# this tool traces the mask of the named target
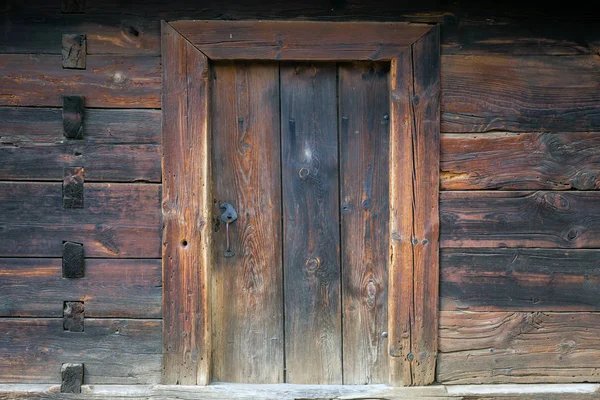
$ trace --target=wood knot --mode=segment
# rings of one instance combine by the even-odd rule
[[[313,272],[320,268],[321,262],[319,258],[311,258],[306,261],[306,270],[310,272]]]
[[[545,193],[542,198],[545,204],[546,204],[552,208],[558,210],[567,210],[570,208],[570,204],[568,198],[562,194],[556,193]]]
[[[118,71],[114,73],[112,79],[115,84],[122,84],[127,81],[127,76],[122,72],[120,71]]]

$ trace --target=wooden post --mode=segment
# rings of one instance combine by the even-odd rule
[[[440,85],[439,28],[436,26],[396,58],[392,60],[391,73],[391,104],[392,114],[390,156],[390,218],[389,311],[390,380],[393,385],[425,385],[434,382],[437,353],[439,258],[439,213],[438,209],[439,185],[439,97]]]
[[[208,291],[210,252],[211,220],[210,145],[208,127],[208,59],[169,25],[163,22],[162,27],[163,71],[163,127],[162,132],[163,154],[163,212],[164,222],[163,245],[163,356],[163,384],[206,384],[210,383],[211,357],[210,312]]]

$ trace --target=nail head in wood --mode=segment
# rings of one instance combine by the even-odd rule
[[[68,69],[86,69],[86,60],[87,44],[86,35],[82,34],[62,34],[62,67]]]
[[[74,208],[83,208],[84,202],[84,167],[72,167],[70,168],[65,168],[64,172],[63,189],[63,208],[67,209]]]
[[[66,363],[61,365],[61,376],[62,380],[61,385],[61,393],[74,393],[78,394],[81,393],[81,386],[83,383],[83,376],[84,368],[83,364]]]
[[[63,311],[63,329],[67,331],[74,332],[84,332],[84,303],[76,301],[65,301]]]
[[[63,128],[64,136],[70,139],[83,139],[83,130],[84,108],[85,99],[81,96],[63,96]]]
[[[61,12],[64,13],[83,13],[85,9],[85,0],[62,0],[61,8]]]
[[[63,242],[62,265],[62,273],[64,278],[79,278],[84,277],[84,249],[83,244],[66,241]]]

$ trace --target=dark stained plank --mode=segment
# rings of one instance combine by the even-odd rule
[[[336,72],[335,64],[298,64],[282,64],[280,73],[281,91],[282,164],[284,249],[285,337],[286,345],[286,379],[287,383],[342,384],[342,348],[341,325],[339,213]]]
[[[92,144],[161,144],[161,110],[111,109],[86,109],[83,130],[84,141],[80,143]],[[21,147],[29,145],[38,144],[46,146],[51,143],[58,144],[63,143],[67,140],[63,135],[63,128],[62,109],[18,107],[0,107],[0,149],[4,146],[16,146]]]
[[[570,56],[560,57],[548,56],[526,57],[485,55],[487,56],[447,56],[442,58],[442,132],[481,132],[499,130],[528,132],[535,131],[592,131],[600,128],[600,60],[595,56]]]
[[[463,9],[454,14],[445,16],[442,26],[442,55],[488,55],[492,54],[507,55],[582,55],[594,53],[593,42],[600,37],[600,30],[597,24],[588,24],[573,20],[553,20],[505,16],[494,13],[479,16],[463,15],[469,13]],[[518,5],[515,10],[522,9],[522,4]]]
[[[171,22],[172,26],[190,41],[212,60],[227,59],[307,60],[320,61],[343,60],[390,60],[403,48],[409,46],[427,32],[431,27],[427,25],[401,23],[353,22],[330,22],[326,23],[303,21],[189,21],[184,20]]]
[[[62,202],[62,183],[47,183],[1,182],[0,187],[0,225],[19,225],[30,224],[63,226],[81,224],[90,224],[124,226],[155,227],[160,225],[160,185],[146,184],[111,184],[85,183],[85,200],[84,207],[79,209],[63,209]],[[70,240],[64,237],[59,240]]]
[[[464,312],[442,311],[440,318],[440,351],[437,370],[437,380],[442,383],[452,384],[537,383],[541,382],[554,383],[597,382],[597,362],[600,355],[600,313],[588,313]]]
[[[151,144],[134,144],[124,145],[98,144],[86,139],[79,141],[66,140],[59,142],[28,141],[0,143],[0,180],[18,180],[61,181],[63,174],[63,170],[74,165],[85,165],[85,182],[133,182],[137,181],[148,182],[161,182],[161,149],[159,145]]]
[[[211,287],[213,372],[213,381],[252,383],[280,383],[284,382],[283,298],[282,294],[283,286],[281,204],[281,179],[279,113],[279,66],[275,63],[268,64],[236,62],[215,65],[212,71],[211,104],[212,162],[213,170],[214,223],[219,224],[213,236],[213,255]],[[221,212],[218,205],[227,201],[237,210],[238,218],[229,228],[231,250],[236,254],[232,257],[225,257],[226,243],[226,225],[218,219]]]
[[[74,333],[63,330],[62,318],[41,318],[35,319],[19,318],[17,319],[0,319],[0,383],[61,383],[61,363],[84,363],[85,384],[154,384],[160,382],[161,370],[161,320],[96,319],[86,318],[84,332]]]
[[[0,258],[0,317],[62,317],[62,301],[84,301],[86,318],[100,317],[141,318],[161,318],[162,287],[161,278],[162,271],[161,260],[136,259],[132,260],[85,259],[85,276],[75,279],[62,278],[61,259],[49,258],[38,259],[32,258]]]
[[[211,368],[211,329],[209,295],[212,226],[211,221],[211,197],[210,144],[208,120],[209,112],[209,78],[208,59],[168,25],[162,22],[162,47],[165,64],[163,71],[163,155],[162,160],[164,195],[162,201],[164,221],[163,252],[163,319],[163,367],[162,382],[166,384],[209,384]]]
[[[48,7],[50,2],[44,1],[40,8],[40,3],[32,10],[25,10],[3,13],[4,30],[0,40],[0,53],[21,53],[32,54],[36,53],[55,54],[61,54],[62,33],[86,33],[87,43],[88,63],[91,55],[102,54],[129,55],[145,55],[156,56],[160,55],[160,21],[163,17],[157,14],[150,16],[145,8],[148,3],[140,4],[130,3],[136,7],[134,12],[125,12],[125,3],[114,4],[110,11],[105,10],[101,12],[80,14],[76,15],[61,14],[59,10],[42,10]]]
[[[387,310],[388,300],[387,296],[389,235],[388,231],[389,215],[389,85],[388,81],[389,65],[382,63],[355,63],[351,64],[340,64],[338,69],[339,97],[340,150],[342,283],[344,384],[371,384],[388,382]]]
[[[539,133],[488,133],[475,135],[455,134],[442,135],[441,148],[441,188],[447,190],[501,189],[506,190],[528,190],[535,189],[566,190],[570,189],[589,190],[600,189],[600,133]]]
[[[441,254],[440,288],[441,310],[496,311],[600,311],[600,250],[526,249],[445,249]]]
[[[435,378],[435,363],[437,351],[438,255],[439,220],[438,205],[439,177],[439,102],[440,80],[439,27],[434,27],[407,51],[399,55],[391,64],[391,110],[392,118],[390,138],[390,208],[389,323],[390,382],[396,385],[424,385],[432,383]]]
[[[62,241],[67,240],[84,244],[86,257],[121,258],[158,258],[161,254],[161,227],[159,223],[149,226],[136,226],[136,219],[133,215],[128,222],[124,223],[109,220],[96,224],[90,224],[78,222],[56,225],[44,225],[33,221],[21,224],[12,224],[0,221],[0,257],[60,257],[62,253]],[[159,212],[159,205],[148,205],[154,208]]]
[[[441,192],[440,210],[441,222],[441,247],[532,247],[555,248],[594,248],[600,246],[600,192],[550,192],[546,191],[532,192],[507,192],[491,191],[451,192]]]
[[[0,86],[3,90],[0,94],[0,106],[62,106],[61,96],[75,94],[86,97],[86,107],[107,108],[161,108],[160,94],[161,88],[160,71],[161,67],[159,57],[127,56],[88,56],[86,70],[76,70],[62,69],[61,56],[41,54],[32,55],[10,54],[0,54]]]

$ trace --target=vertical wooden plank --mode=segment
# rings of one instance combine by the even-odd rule
[[[210,380],[210,311],[207,294],[210,253],[210,147],[208,131],[208,59],[163,21],[162,28],[163,71],[163,126],[162,133],[163,155],[163,215],[164,221],[163,244],[163,384],[208,384]]]
[[[280,160],[279,95],[279,64],[249,63],[239,62],[215,65],[211,72],[211,112],[214,202],[213,208],[215,229],[213,247],[213,262],[211,276],[211,291],[213,338],[213,381],[255,383],[282,383],[284,378],[283,351],[283,289]],[[219,205],[224,202],[232,203],[239,217],[229,228],[231,247],[235,255],[225,258],[226,242],[226,227],[219,219]]]
[[[440,30],[438,24],[412,46],[413,56],[413,82],[414,88],[413,107],[416,137],[413,147],[415,172],[414,183],[415,208],[414,221],[414,290],[415,322],[412,349],[414,364],[412,369],[413,385],[426,385],[435,381],[435,367],[437,358],[438,342],[439,264],[439,170],[440,148]]]
[[[344,384],[388,383],[387,314],[388,305],[387,290],[389,199],[389,86],[388,82],[389,64],[381,63],[356,63],[339,65],[339,97],[341,204],[342,297],[343,316],[343,354]]]
[[[284,230],[284,289],[285,303],[286,381],[290,383],[321,384],[341,384],[342,380],[339,228],[338,153],[337,127],[336,70],[335,64],[282,64],[280,73],[281,87],[282,170]]]
[[[412,145],[415,127],[411,110],[412,86],[412,76],[411,53],[407,50],[391,61],[390,77],[391,100],[390,131],[390,153],[389,172],[390,220],[389,225],[390,239],[388,294],[388,340],[390,360],[390,383],[394,385],[412,385],[411,363],[408,358],[411,354],[412,326],[414,319],[413,286],[413,262],[414,258],[412,240],[414,233],[413,221],[414,217],[413,205],[414,197],[413,181],[414,177]]]
[[[391,380],[393,384],[414,385],[425,385],[434,381],[437,352],[437,324],[439,269],[439,95],[440,88],[439,27],[436,26],[392,62],[392,121],[390,175],[390,227],[392,240],[390,259],[390,330]]]

